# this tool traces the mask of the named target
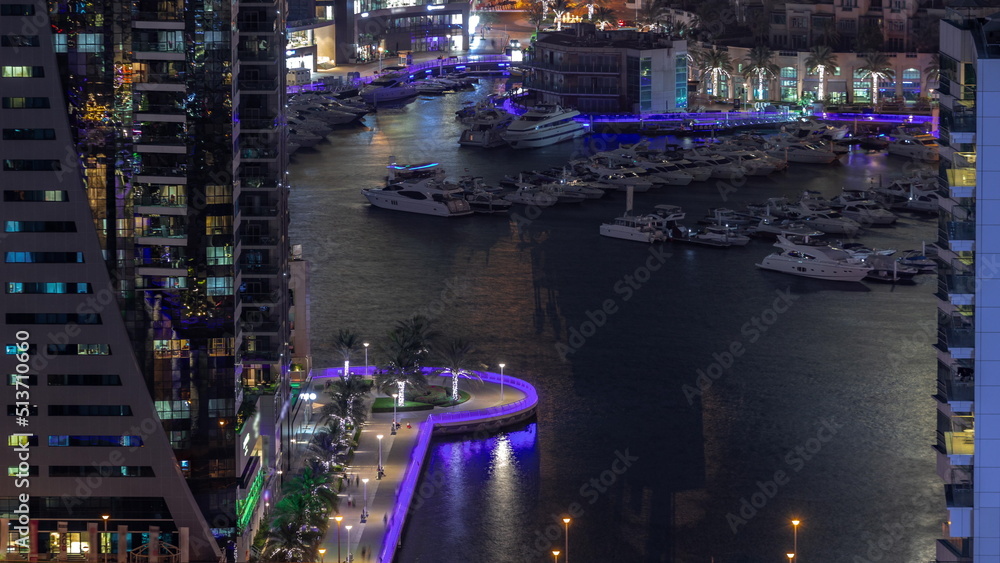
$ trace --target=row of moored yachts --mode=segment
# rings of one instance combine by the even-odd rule
[[[896,257],[893,250],[873,250],[856,243],[832,246],[820,238],[827,233],[854,237],[866,226],[890,226],[899,218],[878,201],[904,201],[891,195],[905,185],[927,185],[929,179],[919,176],[894,182],[893,188],[878,191],[846,190],[831,201],[807,191],[796,203],[783,198],[772,198],[762,204],[748,205],[746,213],[724,208],[711,209],[692,229],[683,224],[686,214],[679,206],[658,204],[650,214],[634,215],[629,208],[625,214],[601,225],[599,234],[610,237],[647,243],[670,241],[717,247],[747,246],[752,237],[776,239],[777,251],[761,260],[757,267],[805,277],[841,281],[859,281],[863,279],[898,282],[911,280],[917,274],[933,272],[936,263],[926,256],[926,251],[909,250]],[[931,211],[899,206],[912,211]]]

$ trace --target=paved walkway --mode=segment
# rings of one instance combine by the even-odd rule
[[[353,561],[375,561],[375,555],[361,556],[361,547],[369,554],[377,553],[381,548],[386,532],[385,522],[395,508],[397,490],[415,445],[418,430],[429,414],[475,410],[516,402],[526,397],[521,391],[505,386],[502,403],[500,395],[500,386],[462,378],[459,388],[470,393],[472,398],[464,404],[453,407],[396,414],[401,426],[396,435],[391,434],[393,416],[392,412],[373,414],[363,428],[351,465],[345,471],[351,478],[368,479],[367,496],[369,517],[366,523],[360,522],[365,500],[365,483],[348,485],[340,494],[340,514],[344,517],[340,527],[340,555],[338,558],[338,527],[333,521],[321,546],[327,549],[324,562],[347,562],[349,553],[353,555]],[[378,435],[382,435],[381,454],[385,475],[383,479],[377,479],[377,468],[379,460],[379,444]],[[314,378],[313,387],[320,388],[330,379]],[[326,399],[325,395],[313,404],[317,413]],[[443,386],[450,388],[450,378],[444,378]],[[347,526],[351,526],[349,540]],[[432,384],[438,378],[431,376]]]

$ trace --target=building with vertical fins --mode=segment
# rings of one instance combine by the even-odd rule
[[[1000,388],[1000,373],[993,364],[1000,354],[1000,342],[993,321],[997,311],[994,296],[1000,293],[1000,237],[996,232],[994,182],[997,172],[992,170],[1000,140],[992,139],[1000,109],[1000,14],[991,15],[971,2],[967,7],[953,7],[941,24],[940,61],[940,194],[939,264],[937,436],[938,472],[943,480],[949,519],[947,537],[937,540],[937,561],[995,561],[1000,559],[1000,467],[993,459],[993,451],[1000,451],[1000,421],[993,419],[994,387]]]
[[[289,258],[284,107],[285,0],[175,1],[4,0],[0,2],[2,125],[3,242],[5,374],[17,376],[18,334],[27,333],[31,357],[29,436],[7,438],[12,448],[31,447],[29,474],[34,542],[25,554],[96,557],[104,552],[123,561],[132,549],[158,550],[183,560],[218,562],[227,546],[230,558],[245,562],[268,492],[276,489],[288,458],[292,395],[288,374],[293,365],[290,329]],[[13,477],[0,488],[5,526],[17,522],[18,491]],[[14,395],[17,385],[9,385],[10,436],[18,432]],[[308,358],[296,359],[296,373],[308,373]],[[13,449],[9,472],[19,475]]]

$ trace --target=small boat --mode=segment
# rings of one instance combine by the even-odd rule
[[[558,198],[550,192],[549,192],[527,184],[520,187],[512,193],[503,196],[504,199],[514,204],[526,205],[538,207],[549,207],[558,203]]]
[[[473,190],[475,191],[465,193],[465,198],[474,212],[487,214],[500,213],[505,213],[509,211],[513,204],[504,198],[493,193],[482,190]]]
[[[741,234],[733,228],[721,226],[707,226],[702,229],[688,233],[688,240],[691,242],[705,243],[714,246],[746,246],[750,240],[748,236]]]
[[[791,220],[768,216],[759,217],[759,222],[755,225],[751,226],[747,228],[747,234],[750,236],[775,238],[779,235],[809,237],[814,238],[822,236],[824,233],[808,226],[801,222],[796,222]]]
[[[749,217],[742,215],[731,209],[725,208],[711,208],[708,215],[698,221],[699,224],[721,226],[727,227],[748,225],[751,221]]]
[[[600,235],[609,237],[648,243],[661,242],[666,239],[665,234],[657,228],[655,222],[646,217],[638,217],[627,214],[604,223],[600,227]]]
[[[883,208],[873,201],[856,201],[847,203],[840,209],[840,213],[844,216],[855,221],[862,226],[886,226],[891,225],[897,221],[898,217],[890,211]]]
[[[933,258],[929,257],[925,251],[917,250],[903,250],[897,260],[897,262],[904,267],[914,267],[921,273],[931,273],[937,270],[937,263]]]
[[[893,139],[888,143],[887,148],[889,154],[907,157],[912,159],[930,162],[935,162],[939,160],[939,145],[936,138],[922,130],[918,130],[901,126],[896,129],[893,135]]]
[[[916,268],[911,266],[904,266],[891,257],[879,254],[874,254],[863,259],[872,268],[865,278],[871,280],[898,283],[912,283],[914,277],[921,272]]]

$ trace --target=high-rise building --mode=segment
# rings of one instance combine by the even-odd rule
[[[938,415],[937,434],[938,472],[944,483],[949,522],[946,536],[937,543],[937,561],[996,561],[1000,556],[1000,466],[992,459],[995,451],[1000,451],[1000,422],[995,428],[993,388],[1000,386],[1000,373],[994,365],[1000,350],[994,319],[1000,274],[1000,239],[994,225],[993,163],[1000,157],[1000,142],[992,138],[1000,111],[1000,14],[988,16],[971,4],[967,9],[951,10],[940,25],[940,184],[939,277],[938,338]]]
[[[225,544],[240,562],[246,559],[267,492],[288,460],[290,343],[287,192],[284,115],[284,0],[205,1],[145,0],[104,2],[5,0],[0,17],[4,138],[2,145],[5,236],[4,325],[9,353],[19,330],[31,333],[36,356],[59,355],[38,371],[31,420],[39,452],[33,491],[36,528],[32,552],[67,554],[138,548],[103,537],[100,551],[89,534],[107,513],[112,526],[127,525],[130,532],[158,526],[166,543],[189,546],[192,561],[217,561]],[[53,499],[77,495],[76,479],[101,481],[77,509],[61,513]],[[14,479],[0,487],[4,518],[17,518]],[[134,464],[115,466],[112,480],[100,466],[122,449],[134,454]],[[98,295],[112,295],[116,301],[95,314],[76,305]],[[16,374],[14,356],[6,355],[6,374]],[[98,357],[92,362],[62,357],[71,354]],[[17,412],[12,385],[9,410]]]

